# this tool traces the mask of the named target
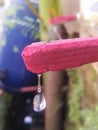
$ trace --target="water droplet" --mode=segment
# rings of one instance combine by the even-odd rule
[[[39,93],[40,94],[35,95],[33,105],[34,103],[34,111],[39,112],[43,111],[44,110],[46,106],[46,102],[45,97],[44,95]]]

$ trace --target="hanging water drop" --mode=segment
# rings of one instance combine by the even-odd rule
[[[40,112],[44,110],[46,106],[46,102],[45,97],[43,94],[37,94],[34,98],[34,102],[33,103],[34,107],[34,111],[39,112]]]
[[[38,89],[37,90],[38,94],[36,95],[35,95],[33,103],[34,111],[39,112],[43,111],[46,107],[46,102],[45,97],[42,93],[41,86],[41,74],[39,74],[38,77]]]

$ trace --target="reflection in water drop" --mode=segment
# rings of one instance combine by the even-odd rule
[[[46,105],[46,103],[45,96],[39,93],[40,94],[37,94],[34,98],[33,104],[34,106],[34,111],[39,112],[43,111],[45,109]]]

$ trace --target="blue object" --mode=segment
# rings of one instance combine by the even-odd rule
[[[0,67],[4,69],[5,70],[7,75],[6,76],[4,80],[3,78],[3,82],[5,85],[5,89],[8,91],[13,91],[19,88],[27,86],[32,86],[37,84],[37,75],[32,73],[27,70],[24,64],[23,60],[21,56],[21,53],[23,49],[26,45],[33,43],[31,42],[36,42],[40,41],[39,36],[39,21],[37,17],[32,13],[25,1],[26,0],[12,0],[11,4],[6,11],[4,21],[2,33],[0,36]],[[34,3],[33,3],[36,9],[38,9],[38,4]]]

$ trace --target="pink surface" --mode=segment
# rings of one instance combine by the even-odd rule
[[[77,19],[77,16],[75,15],[69,15],[67,16],[62,16],[50,19],[50,23],[51,25],[58,24],[65,22],[69,22]]]
[[[98,38],[86,38],[84,39],[78,38],[74,39],[60,40],[51,41],[50,43],[41,42],[37,43],[34,43],[25,47],[22,53],[22,56],[25,64],[28,70],[29,70],[34,73],[42,73],[50,70],[52,71],[61,70],[69,68],[79,67],[79,66],[93,62],[94,62],[98,61]]]

